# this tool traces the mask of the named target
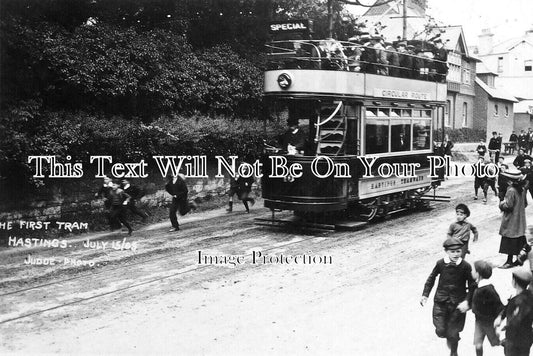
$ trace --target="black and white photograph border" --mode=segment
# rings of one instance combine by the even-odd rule
[[[514,0],[504,5],[494,0],[288,0],[0,0],[0,354],[5,355],[73,354],[256,355],[476,355],[474,340],[476,318],[469,304],[456,352],[436,331],[433,322],[435,289],[443,290],[438,277],[427,299],[422,299],[425,285],[438,260],[450,258],[448,242],[465,203],[470,230],[459,237],[469,266],[482,259],[492,266],[490,281],[505,306],[519,291],[515,280],[533,268],[533,254],[526,248],[532,240],[531,207],[533,188],[533,71],[533,2]],[[522,230],[525,242],[509,265],[503,250],[505,230]],[[509,211],[510,190],[524,196],[528,204]],[[484,341],[483,355],[504,355],[504,348]],[[475,286],[471,286],[466,299],[470,304]],[[397,47],[412,48],[405,55]]]

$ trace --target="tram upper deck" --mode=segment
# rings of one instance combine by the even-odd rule
[[[382,99],[413,102],[441,103],[446,100],[447,86],[445,82],[447,69],[446,63],[429,57],[430,49],[419,48],[417,55],[408,53],[345,42],[331,40],[317,41],[291,40],[293,41],[276,41],[267,45],[268,68],[265,73],[264,96],[299,97],[328,97],[338,99]]]

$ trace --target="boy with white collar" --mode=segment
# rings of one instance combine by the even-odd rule
[[[472,277],[477,281],[477,287],[474,291],[472,299],[472,311],[475,315],[476,319],[475,324],[474,343],[476,351],[476,356],[483,356],[483,342],[486,335],[492,347],[500,344],[494,325],[494,321],[504,307],[499,296],[494,287],[488,280],[492,275],[492,268],[490,264],[485,261],[479,260],[474,263],[474,268],[472,271]]]
[[[471,265],[461,258],[463,242],[455,237],[451,237],[446,239],[443,245],[447,256],[437,261],[436,265],[426,281],[420,303],[423,307],[426,303],[437,276],[440,275],[438,285],[435,293],[433,311],[433,322],[437,336],[445,339],[446,337],[451,356],[457,356],[458,343],[460,338],[459,333],[463,330],[465,322],[465,314],[469,307],[475,282],[472,276],[472,270]]]

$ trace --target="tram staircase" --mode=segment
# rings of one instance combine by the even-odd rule
[[[317,127],[315,140],[317,144],[317,154],[326,155],[338,155],[342,153],[345,142],[345,133],[346,129],[345,114],[345,110],[342,105],[342,101],[338,103],[330,105],[326,105],[321,108]]]

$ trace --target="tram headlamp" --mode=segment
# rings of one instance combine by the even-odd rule
[[[281,89],[288,89],[292,83],[292,79],[289,74],[285,73],[283,73],[278,76],[277,81]]]

